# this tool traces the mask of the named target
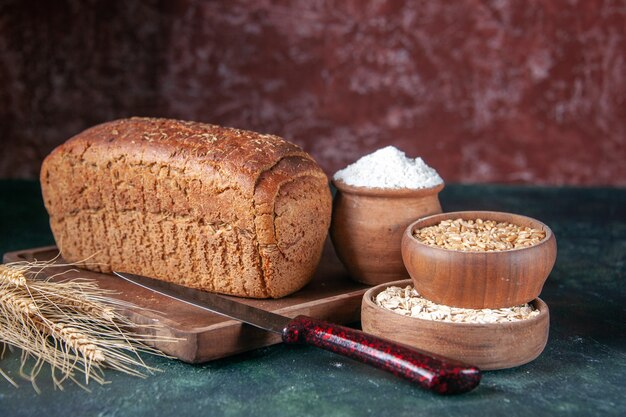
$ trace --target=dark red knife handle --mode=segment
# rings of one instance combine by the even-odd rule
[[[300,315],[293,319],[283,330],[282,339],[286,344],[304,344],[318,347],[356,360],[386,371],[415,383],[425,389],[433,391],[439,394],[456,394],[470,391],[478,385],[481,378],[481,374],[478,368],[431,354],[350,328],[333,324],[320,320]]]

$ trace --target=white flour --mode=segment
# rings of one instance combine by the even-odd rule
[[[363,157],[359,160],[334,174],[333,179],[341,181],[348,185],[362,187],[398,189],[403,188],[412,189],[431,188],[444,182],[434,169],[425,164],[421,158],[410,159],[406,157],[405,153],[392,146],[388,146]]]

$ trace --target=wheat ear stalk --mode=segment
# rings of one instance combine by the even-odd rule
[[[98,346],[98,342],[92,339],[86,334],[73,327],[60,323],[47,323],[37,322],[36,325],[43,333],[60,341],[91,362],[96,362],[101,363],[105,361],[105,354]]]
[[[0,264],[0,343],[22,349],[22,363],[19,375],[30,381],[38,391],[35,380],[42,367],[47,364],[51,367],[54,386],[61,388],[64,381],[71,380],[82,386],[76,377],[76,373],[83,374],[86,385],[91,380],[105,384],[103,369],[109,368],[142,377],[155,370],[144,363],[139,352],[164,355],[145,344],[159,340],[171,342],[177,339],[139,334],[133,329],[138,327],[120,313],[120,307],[129,305],[112,298],[112,292],[99,289],[95,282],[81,279],[62,281],[40,278],[48,268],[59,265],[52,262],[23,262],[12,264]],[[12,384],[16,383],[0,368],[0,375]],[[154,335],[158,330],[156,326],[147,326]]]
[[[26,285],[26,279],[23,272],[20,268],[16,267],[11,267],[0,263],[0,283],[6,283],[11,284],[17,287],[24,286]]]

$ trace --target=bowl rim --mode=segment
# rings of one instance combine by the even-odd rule
[[[413,197],[430,195],[439,193],[445,186],[444,182],[435,186],[415,189],[405,188],[392,188],[370,187],[355,186],[347,184],[341,180],[331,179],[331,184],[340,191],[344,193],[358,195],[377,197],[396,197],[400,198],[405,197]]]
[[[532,304],[535,309],[540,310],[537,316],[527,319],[510,322],[494,323],[479,323],[457,322],[452,322],[436,320],[430,320],[417,317],[406,316],[395,313],[376,304],[373,299],[373,296],[381,292],[387,287],[394,286],[406,287],[407,284],[413,286],[413,280],[411,279],[383,283],[371,288],[366,291],[363,296],[362,303],[367,304],[384,313],[389,313],[402,318],[416,320],[425,324],[443,325],[467,327],[480,327],[489,326],[493,327],[502,326],[511,326],[515,327],[527,325],[542,319],[549,314],[549,306],[538,296],[526,304]]]
[[[444,252],[451,252],[461,254],[465,256],[480,256],[502,254],[528,250],[546,245],[552,239],[554,235],[550,227],[544,223],[534,218],[516,213],[487,210],[465,210],[459,211],[438,213],[420,218],[408,225],[403,235],[415,243],[426,248]],[[430,245],[424,243],[415,238],[412,233],[418,223],[438,217],[442,220],[453,218],[466,213],[476,213],[477,217],[481,214],[485,214],[508,215],[529,220],[540,224],[546,233],[546,236],[538,243],[527,247],[510,249],[495,251],[465,251],[454,249],[448,249]],[[509,223],[515,224],[513,221]]]

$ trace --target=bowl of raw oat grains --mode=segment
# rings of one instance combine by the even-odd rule
[[[548,225],[529,217],[510,213],[486,211],[460,211],[433,215],[419,219],[407,227],[402,238],[402,257],[417,292],[428,300],[447,306],[476,309],[509,307],[527,303],[537,298],[555,263],[557,250],[555,237]]]

